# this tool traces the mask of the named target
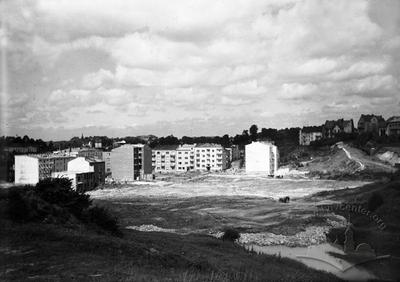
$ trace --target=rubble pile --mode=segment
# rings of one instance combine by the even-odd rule
[[[296,234],[292,236],[288,236],[279,234],[269,233],[242,233],[239,240],[239,244],[253,244],[261,246],[280,245],[284,245],[289,247],[308,246],[314,245],[326,242],[326,233],[329,231],[330,227],[326,226],[322,227],[318,226],[312,226],[314,227],[309,227],[304,231]]]
[[[136,231],[147,232],[167,232],[176,233],[176,230],[174,229],[167,229],[163,228],[153,225],[149,224],[151,225],[130,226],[126,227],[127,229],[138,230]]]

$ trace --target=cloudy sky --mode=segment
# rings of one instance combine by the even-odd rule
[[[0,33],[1,53],[1,135],[28,135],[36,138],[60,140],[81,134],[119,136],[146,134],[165,135],[196,135],[235,134],[255,123],[260,127],[285,127],[322,124],[326,119],[353,118],[357,120],[361,113],[382,114],[385,118],[400,113],[400,1],[348,1],[319,1],[197,0],[141,1],[125,0],[42,0],[34,1],[2,0]]]

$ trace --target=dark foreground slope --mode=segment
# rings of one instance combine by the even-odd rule
[[[367,268],[382,280],[399,281],[400,277],[400,176],[398,172],[397,174],[392,175],[392,179],[385,182],[377,182],[353,189],[347,189],[322,192],[314,195],[309,198],[314,200],[317,198],[330,199],[341,202],[343,204],[321,207],[321,211],[327,210],[332,211],[345,217],[351,222],[354,233],[354,242],[356,246],[362,243],[366,243],[370,245],[379,259],[363,263],[363,266]],[[345,228],[337,228],[331,230],[327,237],[333,242],[334,240],[343,246],[345,238]],[[357,263],[361,260],[358,254],[353,254],[349,253],[344,259]]]
[[[308,281],[333,281],[338,280],[332,275],[312,270],[299,263],[278,257],[253,254],[228,242],[205,236],[183,236],[161,233],[144,233],[132,231],[126,232],[123,238],[111,237],[107,235],[101,235],[83,230],[74,230],[52,225],[36,224],[17,224],[2,220],[1,239],[0,247],[1,255],[0,280],[21,281],[32,279],[38,281],[77,280],[112,281],[260,281],[278,280],[291,281],[295,280]]]
[[[29,216],[24,213],[15,213],[10,217],[9,208],[10,196],[2,190],[0,196],[0,281],[68,281],[72,280],[85,281],[269,281],[274,280],[291,281],[295,280],[308,281],[334,281],[338,280],[335,276],[308,268],[300,263],[274,256],[260,255],[250,252],[230,242],[202,235],[181,235],[152,232],[148,233],[129,230],[118,231],[100,228],[110,225],[107,217],[93,209],[91,202],[87,202],[78,209],[76,205],[71,210],[71,201],[67,204],[58,202],[59,196],[46,187],[45,194],[50,203],[43,198],[43,189],[31,188],[26,195],[20,188],[17,197],[14,193],[12,199],[19,204],[11,207],[23,207]],[[77,195],[64,190],[63,195],[76,199]],[[76,214],[67,214],[72,210]]]

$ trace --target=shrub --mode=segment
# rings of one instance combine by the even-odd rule
[[[103,207],[93,206],[86,211],[86,221],[90,222],[95,224],[101,228],[110,232],[116,235],[121,235],[120,229],[119,228],[117,219],[111,215],[109,211],[105,208]]]
[[[225,240],[233,242],[236,240],[240,238],[240,233],[235,229],[226,229],[222,237],[222,240],[226,241]]]
[[[108,210],[102,207],[92,206],[92,202],[88,195],[76,191],[72,189],[70,180],[65,178],[43,179],[34,187],[30,186],[22,187],[12,187],[9,191],[6,200],[7,205],[6,210],[10,219],[19,222],[28,222],[63,223],[76,223],[77,219],[87,224],[93,224],[115,235],[122,235],[116,218],[112,216]]]
[[[76,191],[72,189],[72,183],[70,179],[64,178],[55,178],[51,179],[49,178],[40,181],[35,187],[35,191],[38,196],[42,199],[51,204],[54,204],[67,209],[71,213],[78,218],[82,218],[82,214],[83,210],[88,208],[91,204],[91,200],[89,199],[89,195],[82,193]]]
[[[374,211],[380,206],[383,204],[383,199],[381,195],[379,193],[375,192],[369,197],[368,202],[368,210],[373,212]]]
[[[7,211],[10,218],[11,219],[18,222],[22,222],[28,220],[28,207],[24,199],[23,198],[22,193],[16,187],[10,189],[8,195],[8,207]]]

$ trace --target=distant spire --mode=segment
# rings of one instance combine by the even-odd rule
[[[84,139],[83,132],[81,135],[81,140],[83,140]]]

